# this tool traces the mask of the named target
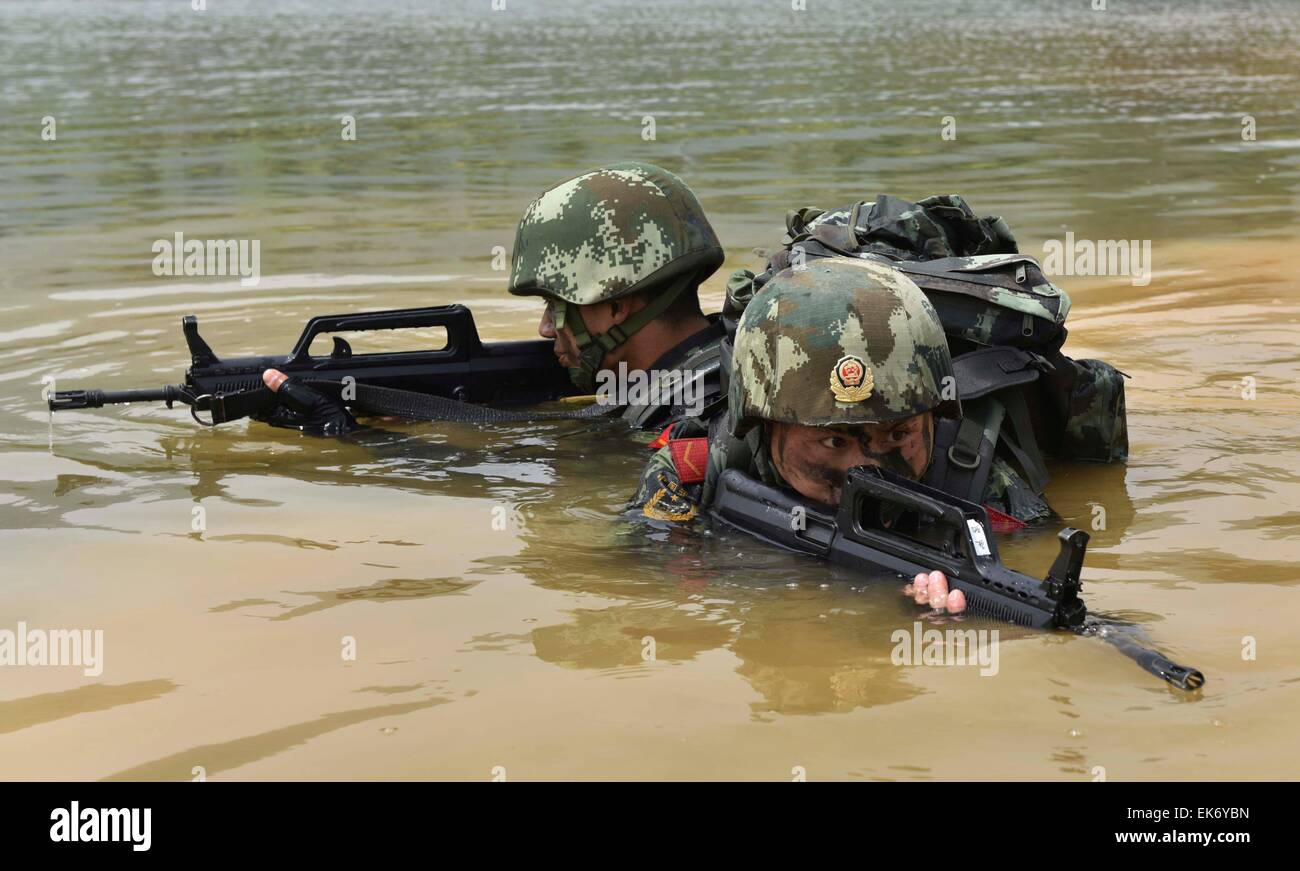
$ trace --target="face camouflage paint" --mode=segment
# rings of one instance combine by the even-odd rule
[[[804,495],[827,504],[837,503],[848,468],[864,465],[876,466],[913,480],[919,480],[929,465],[932,451],[934,419],[928,412],[892,425],[883,424],[854,427],[812,427],[784,424],[771,424],[767,429],[769,450],[778,471],[790,486]]]

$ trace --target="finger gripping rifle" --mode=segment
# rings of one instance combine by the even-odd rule
[[[1144,668],[1181,689],[1194,690],[1205,684],[1201,672],[1178,664],[1143,646],[1126,625],[1090,616],[1081,597],[1081,572],[1089,536],[1085,531],[1069,528],[1060,531],[1060,552],[1043,580],[1012,570],[1001,562],[984,507],[875,467],[858,467],[848,471],[838,512],[833,514],[789,492],[764,484],[736,469],[723,471],[718,481],[711,510],[718,519],[776,545],[818,557],[872,575],[891,571],[908,578],[937,569],[948,578],[950,589],[959,589],[965,594],[968,612],[1035,629],[1062,629],[1107,640]]]
[[[461,304],[315,317],[308,322],[290,354],[220,359],[199,333],[196,316],[182,318],[182,330],[192,359],[183,383],[154,389],[58,391],[48,396],[50,411],[101,407],[108,404],[162,401],[170,408],[176,402],[187,404],[196,420],[206,426],[269,412],[276,404],[275,396],[263,385],[262,372],[271,368],[311,381],[314,386],[347,384],[350,377],[357,385],[442,397],[464,403],[534,404],[570,395],[575,391],[554,355],[551,342],[542,340],[483,343],[479,337],[471,311]],[[347,339],[335,334],[329,355],[312,355],[312,343],[321,334],[442,327],[446,333],[446,344],[438,349],[355,354]],[[200,412],[210,412],[210,420],[199,418]]]

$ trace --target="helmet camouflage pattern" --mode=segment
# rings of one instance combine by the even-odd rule
[[[694,193],[675,175],[652,164],[627,162],[600,168],[551,187],[529,205],[519,225],[513,252],[509,290],[514,295],[538,295],[584,306],[624,296],[649,288],[664,286],[697,272],[700,281],[722,264],[723,250]]]
[[[812,426],[890,422],[932,410],[943,417],[961,416],[948,346],[938,315],[922,291],[908,277],[884,262],[828,258],[779,272],[747,304],[736,331],[728,399],[732,435],[743,436],[759,419]]]

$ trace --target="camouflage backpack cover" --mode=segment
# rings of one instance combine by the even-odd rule
[[[1070,309],[1070,296],[1051,283],[1033,257],[1019,253],[1014,237],[1000,217],[976,217],[960,196],[934,196],[915,203],[882,194],[874,203],[861,202],[827,211],[809,207],[787,213],[787,231],[780,250],[771,256],[765,270],[756,276],[743,270],[733,274],[729,290],[741,298],[760,289],[776,272],[820,257],[835,256],[888,260],[923,289],[938,312],[955,355],[978,347],[998,345],[1037,350],[1059,348],[1065,337],[1064,325]]]

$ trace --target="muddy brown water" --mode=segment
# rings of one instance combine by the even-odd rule
[[[1300,159],[1296,6],[1281,3],[1123,4],[1123,11],[1062,13],[1050,4],[1001,0],[947,28],[925,3],[836,18],[839,37],[826,44],[816,5],[802,20],[775,3],[736,32],[739,3],[554,4],[490,15],[473,3],[436,17],[401,3],[230,4],[205,20],[166,3],[0,5],[0,105],[25,134],[0,140],[0,554],[0,626],[103,630],[103,674],[72,667],[0,667],[0,777],[96,779],[431,778],[726,778],[897,779],[1296,778],[1293,730],[1300,707],[1300,650],[1290,598],[1300,577],[1300,292],[1294,267]],[[619,515],[645,455],[644,437],[611,430],[581,438],[565,423],[483,427],[411,424],[347,443],[243,423],[205,431],[182,411],[141,405],[47,418],[38,393],[47,374],[60,386],[151,387],[177,380],[187,363],[177,321],[192,312],[218,354],[283,353],[312,314],[465,301],[489,340],[532,336],[537,305],[507,297],[492,261],[531,195],[569,173],[621,157],[661,161],[695,185],[730,255],[704,296],[716,307],[727,270],[761,265],[751,249],[775,243],[786,207],[954,191],[1007,219],[1029,254],[1060,238],[1152,240],[1154,272],[1146,286],[1122,276],[1058,278],[1074,299],[1067,352],[1106,359],[1127,373],[1131,460],[1119,467],[1054,464],[1048,497],[1061,520],[1092,532],[1084,593],[1092,609],[1137,623],[1158,647],[1207,675],[1198,694],[1172,691],[1096,640],[965,622],[1001,632],[998,671],[892,665],[893,633],[919,615],[896,591],[723,532],[645,534]],[[178,280],[152,276],[150,244],[179,230],[192,237],[261,239],[263,282],[253,289],[226,278]],[[1041,573],[1055,552],[1053,530],[1002,541],[1008,563]],[[1042,50],[1007,65],[998,22],[1023,19]],[[679,40],[645,42],[639,24],[674,16]],[[779,51],[817,51],[824,62],[770,70]],[[537,47],[528,63],[499,61],[519,41]],[[357,142],[337,140],[343,113],[359,118]],[[59,118],[56,142],[36,136],[44,115]],[[952,115],[958,138],[940,139],[941,117]],[[1257,121],[1257,140],[1240,137],[1245,114]],[[644,115],[655,115],[657,139],[642,139]]]

